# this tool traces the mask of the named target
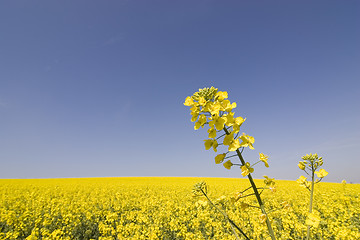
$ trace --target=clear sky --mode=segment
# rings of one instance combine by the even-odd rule
[[[145,176],[184,176],[241,177],[239,169],[228,170],[214,163],[215,152],[204,149],[203,140],[208,137],[205,128],[194,132],[188,108],[183,105],[184,99],[200,88],[213,86],[229,93],[229,100],[237,102],[236,115],[248,118],[241,130],[255,137],[255,150],[245,149],[244,158],[251,162],[257,161],[259,152],[269,155],[270,168],[258,165],[253,176],[260,179],[264,174],[277,179],[297,179],[303,172],[296,166],[303,155],[316,152],[325,159],[323,167],[330,173],[324,181],[340,182],[343,178],[350,182],[360,182],[360,26],[360,1],[354,1],[182,1],[0,1],[0,178],[49,178],[72,177]]]

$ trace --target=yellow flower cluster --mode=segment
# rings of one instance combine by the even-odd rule
[[[117,178],[9,180],[0,179],[0,239],[52,240],[61,239],[97,239],[102,240],[121,239],[196,239],[233,240],[234,236],[228,222],[204,198],[194,197],[190,194],[192,185],[204,179],[210,187],[209,190],[200,185],[216,203],[219,207],[226,206],[226,213],[236,224],[242,228],[250,239],[267,239],[268,235],[264,215],[259,214],[254,197],[241,198],[238,187],[247,185],[247,179],[201,178]],[[267,215],[275,227],[274,232],[278,239],[305,239],[307,224],[311,224],[312,239],[360,239],[360,184],[347,184],[345,189],[341,183],[318,183],[317,188],[317,196],[314,200],[314,207],[317,211],[312,214],[308,214],[308,205],[305,200],[309,193],[301,190],[295,181],[279,181],[275,184],[279,187],[276,193],[266,192],[261,193],[268,199],[264,206],[269,209],[279,209]],[[234,191],[238,199],[235,203],[231,201]],[[255,180],[257,185],[263,185],[265,180]],[[271,184],[271,179],[265,177],[266,183]]]
[[[303,161],[300,161],[298,165],[298,167],[302,170],[303,170],[307,169],[312,171],[314,168],[315,170],[317,169],[321,166],[323,165],[323,158],[318,156],[318,154],[317,153],[313,154],[309,153],[311,154],[306,154],[306,155],[302,157]],[[325,177],[327,175],[326,173]]]
[[[306,188],[310,188],[311,184],[311,182],[307,181],[307,178],[303,176],[300,176],[298,180],[297,181],[298,184],[302,187]]]
[[[221,144],[227,147],[228,152],[220,154],[215,157],[215,163],[222,163],[225,158],[227,153],[235,151],[242,147],[249,147],[250,149],[254,149],[253,144],[255,141],[254,137],[248,135],[243,132],[239,137],[240,127],[246,119],[240,117],[234,117],[233,109],[238,105],[234,102],[232,103],[227,99],[229,94],[225,91],[218,91],[217,88],[212,87],[210,88],[206,88],[200,89],[191,96],[188,96],[185,100],[184,105],[190,107],[191,121],[195,122],[194,129],[196,130],[203,127],[207,124],[209,125],[209,129],[207,130],[209,139],[204,140],[205,149],[208,150],[211,148],[216,152],[219,145],[218,140],[219,139],[224,136],[223,140]],[[223,164],[225,168],[230,169],[234,164],[229,160]],[[217,133],[223,130],[225,134],[222,135],[217,138]],[[264,162],[268,167],[267,158]],[[250,167],[247,172],[252,172]]]
[[[310,176],[312,177],[312,171],[319,178],[316,183],[321,181],[324,177],[328,175],[328,174],[327,170],[321,169],[318,171],[316,171],[319,167],[323,165],[323,158],[319,157],[317,153],[313,154],[309,153],[302,157],[303,161],[300,161],[298,165],[299,168],[304,171]],[[301,175],[297,181],[302,187],[310,189],[311,183],[312,182],[307,181],[307,178]]]

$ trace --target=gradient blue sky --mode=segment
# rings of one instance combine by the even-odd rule
[[[246,150],[244,156],[247,161],[256,161],[259,152],[268,153],[270,168],[258,165],[254,174],[257,179],[265,174],[278,179],[296,179],[303,173],[296,167],[303,154],[316,152],[324,158],[324,167],[330,174],[323,180],[338,182],[345,178],[348,182],[360,182],[360,78],[360,1],[167,1],[1,1],[0,9],[0,178],[48,178],[71,177],[144,176],[189,176],[242,177],[236,168],[230,171],[214,163],[215,152],[204,150],[203,141],[207,136],[206,130],[193,131],[188,108],[183,105],[184,99],[200,88],[214,86],[229,93],[229,100],[237,102],[236,115],[248,118],[241,130],[255,137],[254,151]]]

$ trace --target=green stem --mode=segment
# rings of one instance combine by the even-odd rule
[[[310,198],[309,209],[309,213],[312,213],[313,198],[314,190],[314,172],[315,170],[312,163],[312,178],[311,191]],[[308,226],[307,231],[307,238],[305,239],[309,240],[310,238],[310,228],[312,227]]]
[[[261,162],[261,160],[251,165],[250,167],[254,167],[255,165]]]
[[[237,156],[238,155],[234,155],[226,157],[225,156],[224,160],[229,158]]]
[[[234,227],[248,240],[250,240],[244,232],[229,218],[226,213],[220,210],[209,198],[205,192],[201,189],[201,191],[203,194],[211,204],[214,207],[228,220],[233,231],[236,238],[239,239],[237,234],[236,233],[234,229]]]
[[[266,222],[269,233],[272,240],[276,240],[275,235],[272,228],[267,214],[265,210],[264,205],[261,199],[260,195],[258,191],[255,183],[250,173],[247,175],[249,180],[252,187],[262,213],[266,215]],[[246,163],[242,155],[238,148],[236,151],[236,152],[242,164],[245,165]],[[227,135],[230,134],[228,130],[224,127],[224,130]]]
[[[256,195],[253,193],[249,194],[248,194],[244,196],[239,197],[238,199],[244,198],[249,196]]]
[[[251,186],[242,191],[242,193],[243,193],[252,188]]]

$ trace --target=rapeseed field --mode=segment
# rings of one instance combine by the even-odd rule
[[[261,213],[258,209],[250,206],[256,205],[256,198],[249,197],[233,202],[234,196],[240,190],[248,187],[248,179],[164,177],[126,177],[118,178],[41,179],[0,179],[0,239],[177,239],[234,239],[231,227],[222,215],[203,197],[193,197],[192,192],[193,185],[204,180],[209,188],[208,195],[215,205],[229,216],[236,224],[242,228],[250,239],[268,239],[267,228],[261,218]],[[320,182],[315,189],[314,209],[320,218],[319,226],[311,228],[313,239],[360,239],[360,185]],[[309,192],[304,190],[296,181],[277,180],[275,191],[264,191],[262,195],[265,205],[269,211],[268,215],[277,239],[302,239],[306,237],[307,226],[305,222],[308,212],[308,204]],[[257,185],[263,184],[263,180],[255,180]]]

